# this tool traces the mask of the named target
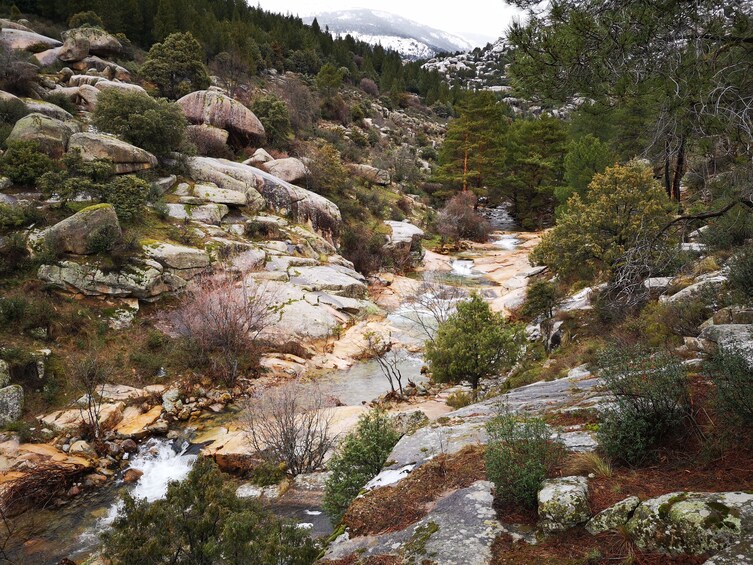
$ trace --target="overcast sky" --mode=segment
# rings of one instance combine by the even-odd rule
[[[429,26],[474,40],[473,34],[483,36],[485,41],[500,37],[511,22],[520,13],[517,9],[508,5],[502,0],[380,0],[376,3],[362,0],[248,0],[251,5],[258,5],[271,12],[296,14],[302,17],[314,15],[318,12],[324,12],[358,8],[368,8],[391,12]]]

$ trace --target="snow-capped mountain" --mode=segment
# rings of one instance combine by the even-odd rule
[[[432,57],[440,53],[451,53],[459,51],[468,51],[474,47],[470,42],[458,36],[415,22],[394,14],[377,10],[365,9],[353,9],[333,12],[323,12],[303,19],[307,23],[311,23],[315,16],[321,28],[327,27],[334,36],[350,35],[356,39],[375,45],[380,44],[384,47],[397,51],[406,59],[423,59]]]

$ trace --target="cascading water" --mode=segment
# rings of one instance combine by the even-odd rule
[[[458,259],[451,262],[452,272],[454,275],[469,277],[474,276],[473,268],[474,264],[473,260]]]
[[[505,234],[500,236],[492,242],[493,245],[507,251],[513,251],[520,244],[520,240],[513,235]]]

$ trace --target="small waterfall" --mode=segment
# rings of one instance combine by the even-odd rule
[[[471,260],[464,260],[458,259],[453,261],[451,265],[453,274],[460,276],[470,277],[474,276],[473,270],[474,262]]]
[[[506,234],[501,236],[497,239],[492,242],[493,245],[507,251],[512,251],[520,244],[520,240],[516,236]]]

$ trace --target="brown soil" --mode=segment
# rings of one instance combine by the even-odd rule
[[[642,553],[623,537],[618,534],[602,534],[594,537],[582,529],[575,529],[559,535],[554,535],[535,545],[530,545],[524,542],[514,542],[511,536],[504,534],[497,537],[492,548],[492,565],[577,565],[630,562],[636,565],[700,565],[705,561],[706,557],[674,557],[657,554]]]
[[[423,518],[428,512],[429,505],[446,493],[466,487],[479,480],[485,480],[484,448],[480,446],[469,446],[452,455],[442,455],[420,467],[395,486],[379,488],[354,501],[348,510],[342,521],[349,527],[351,537],[399,531]]]

